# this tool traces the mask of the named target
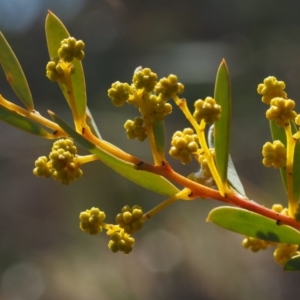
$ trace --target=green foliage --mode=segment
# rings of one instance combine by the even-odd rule
[[[232,159],[230,155],[229,156],[228,161],[227,178],[230,186],[241,195],[246,195],[243,185],[239,176],[238,175],[236,170]],[[209,147],[211,148],[215,148],[214,139],[214,125],[211,125],[208,132],[208,136],[207,138]]]
[[[274,254],[275,261],[290,271],[300,270],[298,246],[300,242],[300,204],[300,152],[299,137],[300,116],[294,110],[295,102],[286,96],[285,83],[269,76],[258,87],[258,92],[262,97],[262,101],[269,106],[266,115],[270,122],[273,143],[267,142],[263,150],[265,166],[279,167],[288,197],[288,207],[284,208],[280,205],[273,205],[272,209],[266,208],[247,198],[242,184],[229,153],[230,145],[231,105],[231,86],[229,73],[225,60],[222,61],[217,72],[214,94],[214,98],[208,96],[203,100],[194,101],[195,110],[192,114],[185,99],[180,99],[179,95],[184,92],[184,86],[173,73],[161,79],[149,68],[137,68],[130,83],[114,82],[108,92],[108,96],[116,107],[121,107],[126,103],[137,109],[139,115],[132,120],[125,121],[124,128],[129,139],[137,138],[141,142],[148,140],[153,162],[145,162],[102,139],[92,115],[87,106],[85,79],[81,60],[85,57],[84,42],[71,37],[64,24],[50,11],[46,19],[45,29],[50,61],[46,67],[46,75],[50,80],[58,83],[73,115],[74,128],[70,126],[56,114],[49,111],[52,120],[45,118],[34,110],[32,97],[23,71],[15,55],[4,37],[0,33],[0,61],[8,80],[16,94],[25,105],[26,109],[12,103],[0,95],[0,119],[17,128],[47,139],[60,139],[54,143],[49,157],[42,156],[36,160],[33,173],[37,176],[52,177],[63,184],[67,184],[81,177],[83,172],[80,168],[83,164],[98,160],[129,180],[156,193],[169,197],[147,212],[137,205],[131,208],[126,204],[116,218],[116,224],[108,224],[104,222],[106,215],[98,207],[80,212],[80,230],[93,235],[106,230],[109,237],[108,248],[113,252],[120,251],[128,255],[132,250],[136,240],[131,235],[142,228],[144,223],[171,204],[180,200],[190,201],[198,198],[213,199],[238,207],[219,207],[210,212],[207,220],[228,230],[246,235],[243,246],[255,252],[277,244]],[[165,136],[165,118],[172,113],[171,100],[180,109],[191,125],[181,131],[175,132],[170,140]],[[175,171],[165,157],[167,143],[171,144],[169,154],[183,164],[187,164],[193,161],[198,164],[200,170],[186,177]],[[86,148],[92,154],[83,156],[78,155],[74,142]],[[211,123],[210,129],[206,138],[205,133]]]
[[[167,196],[172,196],[180,191],[168,181],[162,177],[148,172],[137,170],[135,165],[122,160],[116,157],[96,146],[87,140],[75,131],[69,126],[60,118],[56,115],[52,113],[52,118],[78,143],[84,147],[92,153],[98,156],[100,160],[121,175],[137,184],[157,193]]]
[[[300,255],[296,255],[298,256],[295,256],[288,260],[285,264],[283,269],[285,270],[283,271],[300,271]]]
[[[46,138],[54,138],[54,137],[51,133],[47,132],[44,128],[35,122],[19,114],[14,111],[0,105],[0,119],[17,128],[36,135]]]
[[[0,31],[0,61],[3,69],[6,76],[7,80],[16,94],[27,108],[30,112],[34,110],[34,106],[32,96],[25,76],[17,58],[6,40]]]
[[[231,110],[231,87],[228,69],[226,64],[224,60],[223,60],[218,70],[216,79],[215,86],[214,96],[217,103],[221,106],[222,110],[220,119],[215,123],[214,146],[215,144],[216,161],[217,167],[222,181],[224,184],[227,180],[227,172],[229,155],[230,139]]]
[[[164,121],[154,121],[152,127],[153,125],[153,132],[156,146],[157,150],[159,153],[163,153],[165,152],[166,144],[165,130]]]
[[[209,214],[207,220],[212,222],[217,225],[228,230],[232,231],[248,236],[253,237],[264,240],[271,241],[279,243],[284,243],[295,244],[300,245],[300,232],[291,227],[283,225],[278,226],[274,220],[265,217],[256,213],[245,210],[240,208],[232,207],[219,207],[212,210]]]

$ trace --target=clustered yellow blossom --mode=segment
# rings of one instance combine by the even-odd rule
[[[264,158],[263,159],[263,163],[266,167],[270,167],[273,166],[274,168],[278,168],[285,167],[286,165],[286,156],[287,154],[285,146],[283,145],[281,141],[276,140],[273,143],[267,142],[263,147],[262,153]]]
[[[80,161],[77,156],[77,149],[74,143],[71,139],[60,139],[53,144],[52,151],[50,152],[49,157],[43,156],[39,158],[35,162],[35,167],[33,171],[33,174],[38,177],[44,177],[48,178],[52,176],[55,180],[60,182],[65,185],[67,185],[71,182],[81,177],[83,173],[80,167]]]
[[[184,164],[187,164],[191,162],[193,153],[194,154],[196,154],[199,147],[198,142],[198,138],[193,129],[189,128],[186,128],[182,131],[177,131],[173,134],[171,143],[172,147],[170,149],[169,153],[173,158],[178,159]]]
[[[166,78],[158,79],[157,74],[153,72],[148,68],[138,68],[133,76],[132,84],[117,82],[113,83],[108,91],[108,96],[112,101],[115,106],[122,106],[126,103],[130,104],[138,108],[141,116],[134,118],[134,120],[127,120],[124,125],[128,139],[138,138],[141,142],[145,140],[147,136],[147,132],[146,128],[155,122],[163,121],[166,116],[172,112],[172,105],[167,101],[183,92],[184,86],[178,82],[177,76],[171,74]]]
[[[102,232],[102,230],[103,222],[106,217],[105,213],[97,208],[94,207],[89,210],[80,213],[79,217],[80,221],[80,229],[83,231],[92,235]]]
[[[58,50],[57,54],[58,56],[52,58],[46,66],[46,75],[49,80],[53,81],[57,81],[62,84],[64,84],[66,79],[65,80],[64,68],[68,68],[71,75],[75,73],[75,69],[73,64],[71,63],[74,58],[78,60],[82,60],[84,58],[85,54],[83,50],[85,46],[84,42],[80,40],[78,41],[72,37],[67,38],[61,41],[61,46]]]
[[[197,122],[199,122],[203,120],[207,123],[205,124],[211,124],[219,120],[221,113],[221,106],[217,104],[215,100],[214,99],[210,97],[206,97],[204,101],[200,99],[198,100],[194,103],[195,109],[193,116]]]
[[[143,226],[144,221],[143,220],[143,216],[144,214],[140,206],[136,205],[131,208],[131,207],[127,205],[122,208],[121,213],[117,214],[116,221],[120,228],[124,229],[125,233],[130,234],[131,234],[141,229]]]
[[[80,213],[79,218],[80,221],[79,226],[82,231],[89,234],[94,235],[102,232],[103,228],[107,230],[107,234],[110,238],[108,244],[108,248],[114,253],[119,251],[127,254],[131,252],[135,241],[130,235],[139,230],[143,227],[144,219],[144,214],[141,207],[137,205],[131,207],[127,205],[122,208],[120,213],[116,216],[116,225],[108,224],[104,222],[106,217],[105,213],[98,208],[94,207]]]
[[[287,97],[287,93],[284,91],[285,87],[285,83],[282,81],[278,81],[275,77],[272,76],[266,77],[263,82],[264,83],[259,84],[257,90],[258,94],[262,95],[262,101],[266,104],[270,104],[270,101],[274,98],[278,97],[285,98]]]

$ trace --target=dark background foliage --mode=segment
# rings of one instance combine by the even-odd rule
[[[147,144],[127,140],[123,128],[125,120],[138,116],[133,107],[114,108],[107,96],[107,90],[116,80],[130,82],[134,69],[138,66],[150,67],[161,77],[176,73],[185,87],[184,95],[191,108],[195,100],[213,95],[215,74],[221,59],[226,58],[232,79],[233,111],[231,153],[249,197],[267,206],[286,201],[278,172],[262,167],[261,145],[270,139],[268,123],[264,117],[266,108],[256,93],[256,86],[267,76],[272,75],[287,82],[287,91],[291,99],[299,99],[300,57],[300,22],[298,1],[267,0],[263,1],[203,1],[73,0],[27,0],[0,0],[0,28],[13,48],[23,67],[29,81],[38,111],[45,115],[48,108],[58,113],[71,123],[70,112],[57,86],[46,79],[45,68],[48,58],[44,30],[44,21],[49,8],[65,23],[73,37],[84,40],[86,44],[85,68],[89,106],[105,139],[142,158],[151,160]],[[124,204],[141,204],[146,211],[164,199],[135,185],[97,162],[84,166],[84,178],[66,187],[52,181],[32,176],[33,161],[39,156],[47,155],[52,143],[16,130],[1,122],[0,167],[0,299],[10,300],[61,299],[87,300],[104,299],[266,299],[278,300],[298,295],[299,274],[284,273],[273,261],[271,249],[255,254],[241,247],[242,236],[224,230],[205,222],[208,211],[220,203],[208,200],[177,203],[147,223],[142,231],[136,234],[136,244],[131,255],[113,254],[107,249],[108,238],[104,235],[87,236],[78,229],[78,212],[96,205],[107,213],[107,220],[111,222]],[[174,111],[166,120],[168,138],[176,130],[181,130],[189,124],[175,106]],[[19,103],[6,81],[4,74],[0,71],[0,93],[9,100]],[[187,175],[198,166],[183,167],[169,158],[175,169]]]

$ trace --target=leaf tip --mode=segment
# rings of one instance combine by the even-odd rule
[[[47,110],[48,114],[52,117],[55,115],[54,112],[50,111],[52,110]]]
[[[212,210],[208,215],[205,221],[208,222],[212,222],[210,216],[211,218],[211,214]]]

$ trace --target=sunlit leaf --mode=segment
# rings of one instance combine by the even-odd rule
[[[216,78],[214,96],[216,103],[220,105],[222,110],[220,119],[215,123],[215,134],[214,138],[215,148],[216,163],[219,174],[223,183],[227,183],[227,173],[229,154],[230,133],[231,115],[231,87],[228,69],[225,60],[223,60],[220,65],[217,74]]]
[[[102,139],[101,135],[96,124],[92,115],[88,107],[86,107],[86,122],[87,124],[90,128],[93,134],[100,139]]]
[[[228,170],[227,175],[228,181],[230,186],[240,194],[245,196],[246,194],[243,186],[239,176],[238,175],[232,160],[231,156],[229,156],[228,165]]]
[[[231,157],[229,154],[228,164],[227,177],[230,186],[236,191],[242,195],[246,195],[241,181],[237,173]],[[208,145],[210,148],[214,148],[215,147],[214,142],[214,125],[211,125],[208,132],[208,136],[207,141],[208,139]]]
[[[284,271],[300,271],[300,255],[297,255],[293,257],[286,262],[284,266]]]
[[[32,96],[25,76],[17,58],[2,33],[0,31],[0,61],[3,69],[6,76],[7,80],[16,94],[27,108],[30,112],[34,110],[34,106]]]
[[[62,40],[67,38],[70,36],[67,30],[63,24],[53,13],[49,11],[46,20],[45,28],[46,32],[46,36],[49,54],[50,58],[54,58],[58,56],[58,49],[60,48]],[[87,102],[86,97],[86,92],[85,79],[82,65],[81,61],[74,59],[72,62],[75,68],[75,74],[72,75],[72,83],[76,104],[76,108],[80,119],[85,116]],[[70,106],[68,95],[64,84],[59,84],[66,99]]]
[[[293,172],[293,183],[294,199],[298,202],[300,199],[300,144],[299,139],[296,143],[294,153]],[[298,130],[294,122],[291,122],[291,125],[293,134],[297,132]]]
[[[5,107],[0,105],[0,120],[4,121],[9,124],[17,128],[36,135],[46,138],[50,139],[54,138],[54,136],[48,132],[42,127],[38,124],[31,120],[17,113],[16,112]]]
[[[154,122],[152,126],[153,126],[153,130],[156,146],[159,153],[164,153],[165,149],[165,131],[164,122],[162,121],[156,121],[158,122]]]
[[[135,165],[127,162],[118,158],[103,150],[96,146],[79,134],[63,121],[63,120],[53,113],[51,115],[55,122],[77,142],[88,150],[92,153],[98,156],[101,161],[121,175],[141,186],[150,190],[157,193],[167,196],[172,196],[179,192],[177,188],[166,179],[158,175],[144,171],[137,170]]]
[[[240,208],[232,207],[219,207],[212,210],[209,214],[207,220],[212,222],[217,225],[231,231],[248,236],[261,239],[280,243],[284,243],[295,244],[300,245],[300,232],[293,228],[285,225],[278,226],[274,220],[265,217],[256,213],[245,210]]]

